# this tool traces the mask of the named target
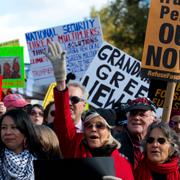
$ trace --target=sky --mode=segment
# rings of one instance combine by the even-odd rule
[[[42,29],[66,24],[83,20],[85,17],[89,17],[91,7],[94,6],[98,10],[107,4],[110,0],[5,0],[1,2],[0,15],[0,42],[3,42],[16,39],[20,39],[20,45],[24,46],[24,50],[25,62],[29,62],[29,58],[27,50],[26,42],[25,37],[25,33]]]

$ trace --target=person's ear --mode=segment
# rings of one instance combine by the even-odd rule
[[[176,147],[175,149],[176,145],[177,144],[171,144],[169,154],[170,158],[176,151]]]

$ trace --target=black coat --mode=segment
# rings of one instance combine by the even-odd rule
[[[134,168],[134,149],[132,141],[130,136],[127,130],[125,129],[127,128],[123,128],[123,131],[115,131],[114,130],[113,135],[121,144],[121,148],[120,146],[119,152],[127,157],[129,161],[132,165]]]

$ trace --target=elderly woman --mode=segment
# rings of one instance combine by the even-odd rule
[[[85,158],[88,157],[98,157],[109,156],[113,158],[114,160],[115,172],[116,176],[125,180],[129,180],[134,179],[133,176],[131,166],[129,162],[117,151],[120,146],[119,142],[111,136],[111,129],[112,127],[108,124],[106,119],[98,112],[94,110],[89,110],[85,115],[83,124],[84,126],[84,133],[77,133],[73,122],[71,118],[65,119],[61,116],[61,118],[55,116],[55,128],[57,127],[57,123],[59,124],[56,133],[60,134],[60,142],[61,148],[64,153],[65,157]],[[56,102],[56,97],[55,99],[55,104],[58,106],[60,101]],[[70,115],[70,108],[69,111],[65,111]],[[56,114],[62,114],[62,112],[58,111],[60,112]],[[65,102],[66,106],[68,102]]]
[[[55,113],[54,125],[54,129],[59,138],[61,150],[64,157],[67,158],[73,157],[74,158],[82,158],[104,156],[109,156],[114,159],[114,163],[115,173],[116,177],[121,178],[124,180],[130,180],[134,179],[132,173],[131,165],[118,151],[120,144],[112,137],[111,132],[111,126],[107,123],[106,118],[99,113],[95,111],[90,111],[85,115],[84,122],[84,132],[77,132],[71,115],[75,110],[80,113],[82,108],[84,109],[85,104],[83,99],[83,104],[80,90],[74,90],[73,94],[76,94],[78,101],[74,104],[72,97],[70,97],[68,88],[66,84],[66,60],[61,48],[58,43],[49,43],[49,54],[46,55],[53,65],[54,73],[57,85],[54,89]]]
[[[137,168],[135,172],[135,179],[138,180],[161,180],[159,179],[166,180],[178,180],[180,179],[179,166],[179,159],[180,143],[179,138],[171,128],[166,124],[162,122],[157,122],[153,123],[149,126],[147,134],[144,140],[143,146],[144,148],[144,158]]]

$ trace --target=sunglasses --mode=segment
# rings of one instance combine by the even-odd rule
[[[156,139],[158,143],[162,145],[166,143],[166,139],[162,137],[163,138],[158,138]],[[146,142],[149,144],[150,144],[154,143],[155,139],[154,137],[149,137]]]
[[[44,114],[43,112],[37,112],[33,110],[33,112],[32,110],[30,114],[33,116],[36,115],[42,116],[43,118]]]
[[[55,111],[53,109],[50,113],[50,114],[53,118],[55,115]]]
[[[72,96],[71,95],[70,100],[72,104],[76,104],[80,102],[80,101],[84,101],[85,100],[77,96]]]
[[[86,123],[84,124],[84,128],[89,130],[95,127],[96,129],[103,130],[107,127],[106,124],[105,124],[101,122],[98,122],[94,124],[90,123]]]

